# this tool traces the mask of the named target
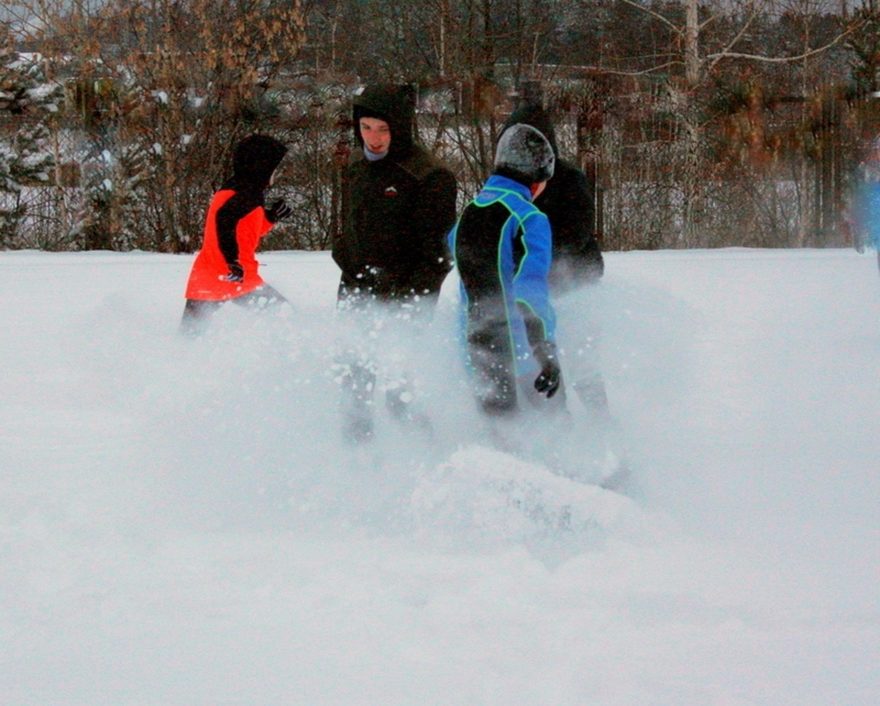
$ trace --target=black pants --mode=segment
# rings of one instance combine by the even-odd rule
[[[531,408],[553,411],[565,408],[565,391],[562,383],[553,398],[549,400],[533,388],[534,377],[517,377],[506,322],[491,321],[471,330],[468,336],[469,359],[472,370],[472,390],[482,411],[489,416],[507,416],[518,412],[520,400]]]
[[[227,300],[220,301],[187,299],[180,326],[180,332],[189,335],[197,335],[203,333],[213,315],[222,307],[230,302],[236,305],[257,310],[270,310],[289,303],[284,296],[272,287],[264,284],[257,289],[242,296]]]

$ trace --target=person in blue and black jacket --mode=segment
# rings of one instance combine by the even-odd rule
[[[877,250],[877,262],[880,269],[880,135],[872,141],[867,155],[861,166],[862,177],[856,191],[854,214],[857,228],[856,241],[856,247],[861,253],[866,245],[873,247]]]
[[[449,236],[450,249],[461,280],[462,306],[468,356],[474,392],[483,411],[491,415],[504,415],[517,411],[519,394],[537,404],[554,397],[561,388],[562,383],[555,343],[555,314],[549,298],[548,279],[551,264],[552,240],[548,218],[533,203],[554,173],[555,158],[552,146],[539,130],[524,124],[515,124],[504,132],[497,146],[493,172],[478,194],[467,206]]]

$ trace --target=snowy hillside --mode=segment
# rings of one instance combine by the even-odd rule
[[[375,442],[358,448],[342,441],[333,359],[354,334],[333,313],[337,271],[327,254],[266,253],[262,274],[295,305],[286,316],[253,318],[230,306],[201,340],[176,335],[190,258],[147,254],[0,252],[0,703],[4,706],[424,706],[876,706],[880,697],[880,432],[880,279],[872,252],[723,250],[609,254],[604,282],[569,306],[596,335],[616,426],[602,443],[575,405],[571,425],[526,417],[506,433],[528,439],[517,454],[495,448],[463,385],[454,329],[456,282],[449,277],[432,327],[413,341],[388,321],[374,355],[389,376],[408,369],[434,432],[403,426],[380,411]],[[625,459],[634,472],[623,493],[599,487],[610,453]]]

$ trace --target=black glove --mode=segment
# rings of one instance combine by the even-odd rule
[[[544,341],[535,346],[533,352],[536,359],[541,366],[541,371],[534,382],[535,389],[540,393],[545,394],[548,399],[552,398],[559,389],[561,381],[561,369],[558,362],[555,344],[549,341]]]
[[[244,274],[242,266],[238,262],[229,263],[229,272],[223,279],[229,282],[242,282]]]
[[[286,218],[292,213],[292,209],[285,203],[283,199],[278,199],[274,201],[265,209],[268,220],[274,224],[275,223]]]

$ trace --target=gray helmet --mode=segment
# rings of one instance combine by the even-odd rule
[[[522,123],[517,123],[506,129],[500,137],[496,150],[494,167],[496,171],[505,171],[527,184],[547,181],[553,176],[555,165],[555,156],[551,144],[540,131],[529,125]]]

